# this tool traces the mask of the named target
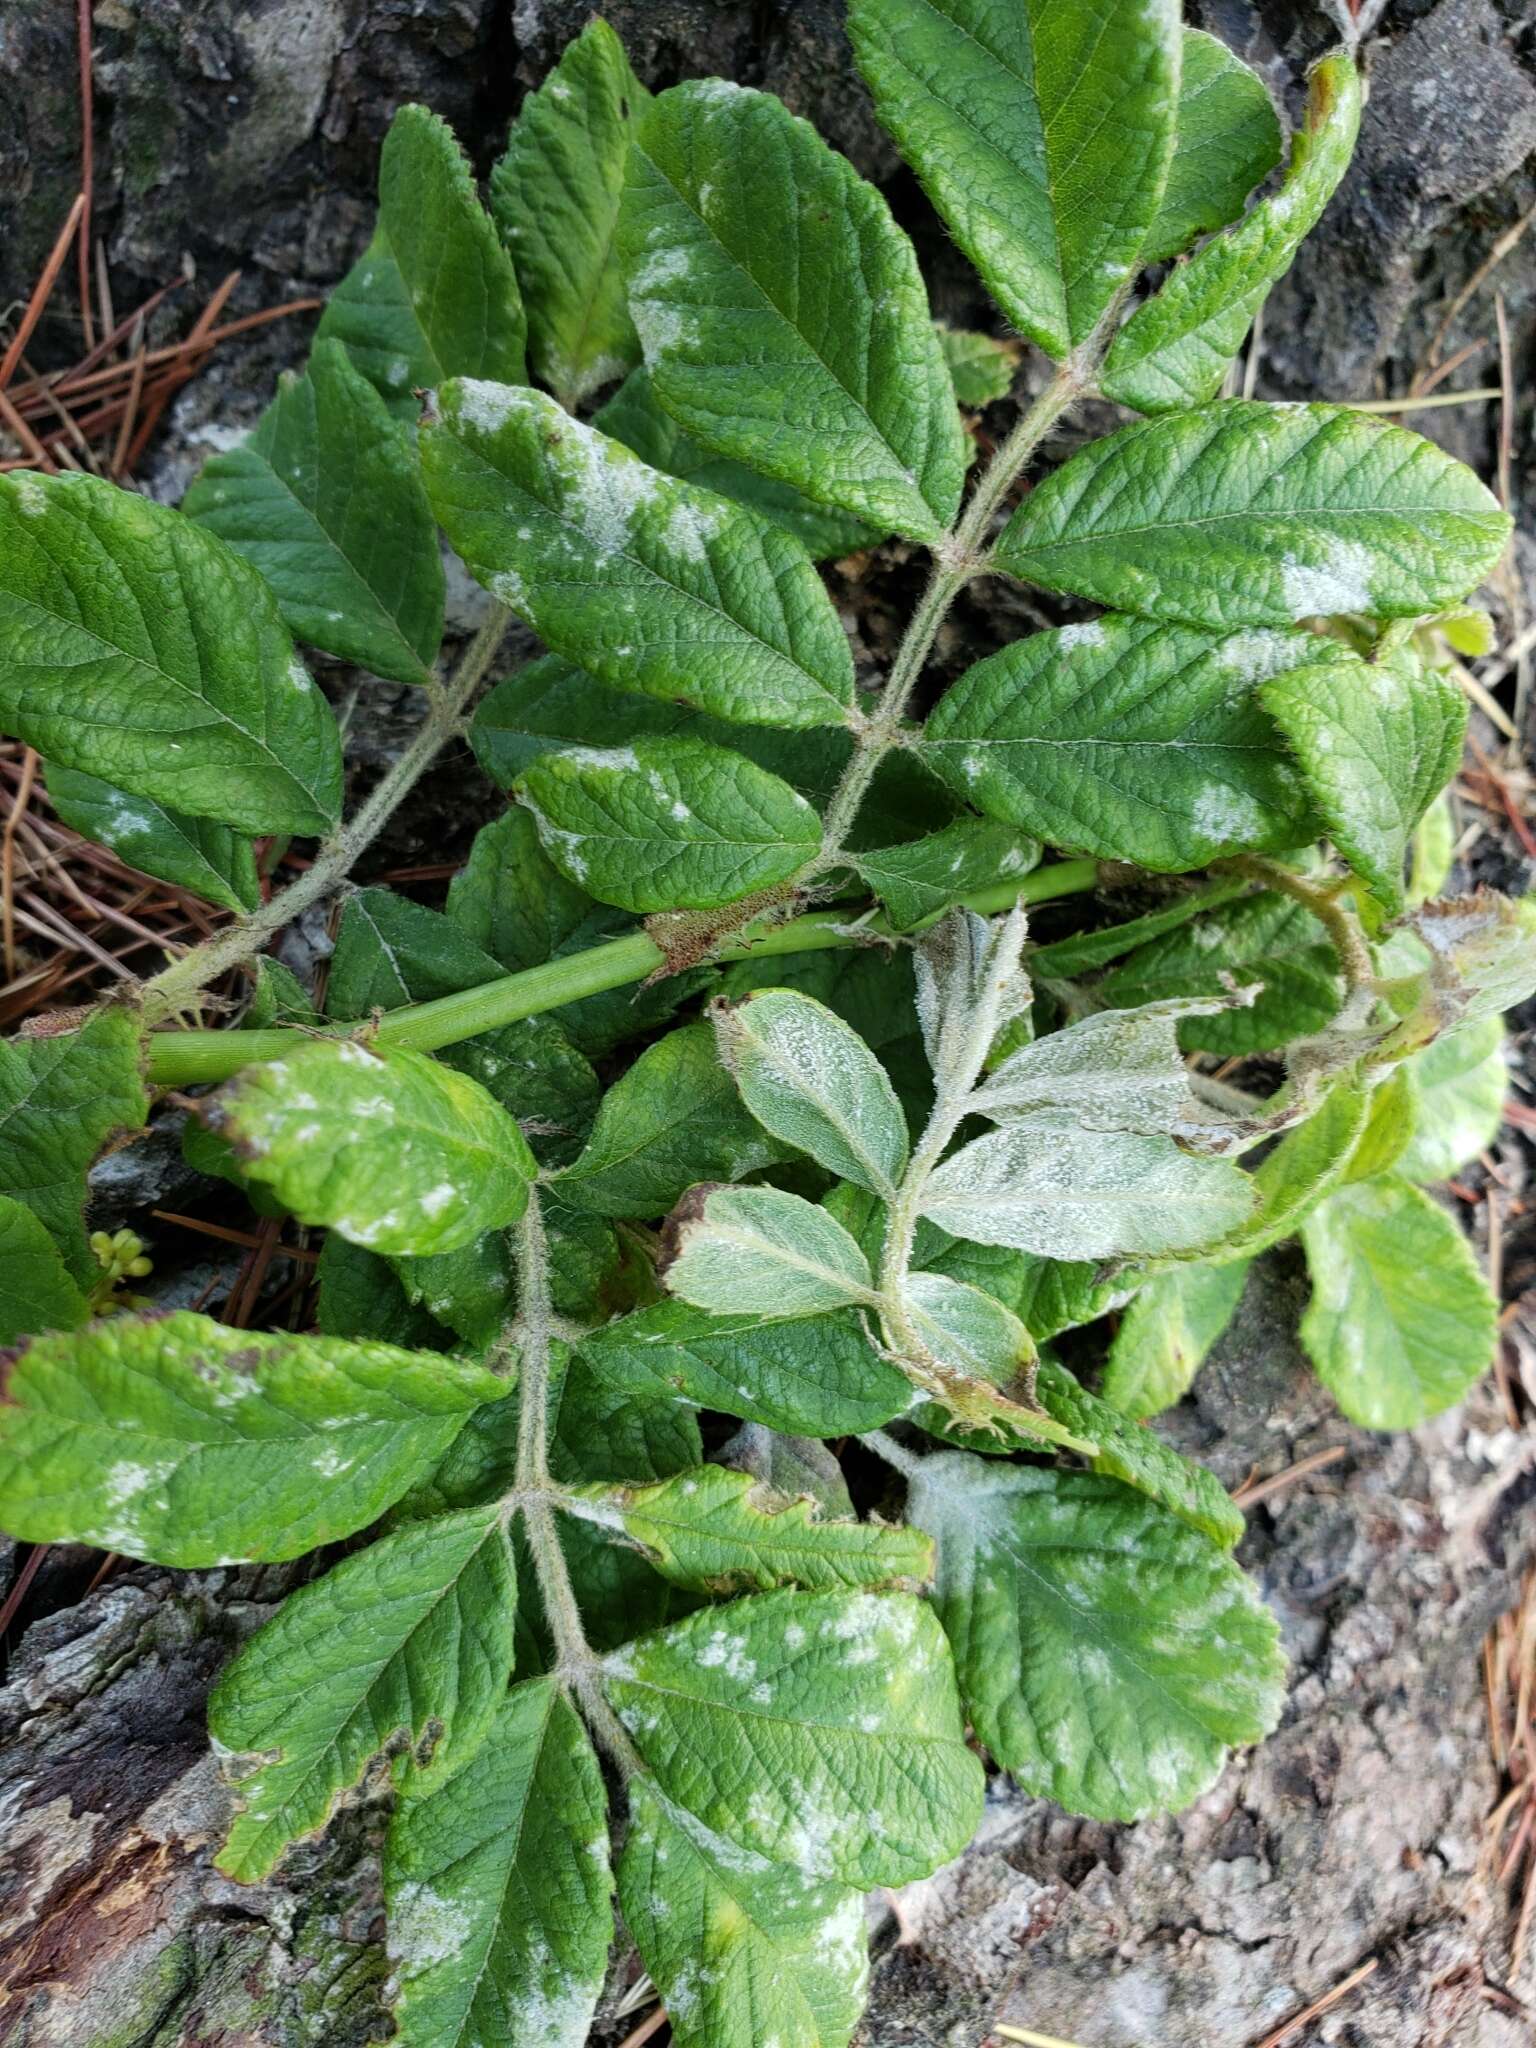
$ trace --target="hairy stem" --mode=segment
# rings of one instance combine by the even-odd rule
[[[645,932],[639,931],[456,994],[383,1014],[373,1038],[376,1044],[430,1052],[582,998],[639,981],[667,967],[663,952]],[[155,1085],[180,1087],[225,1080],[248,1064],[284,1057],[315,1034],[294,1026],[257,1031],[165,1030],[150,1032],[147,1043],[147,1077]],[[860,920],[857,909],[836,908],[744,932],[714,956],[721,961],[764,958],[805,951],[849,948],[892,936],[880,919]],[[1097,885],[1098,865],[1089,858],[1051,864],[971,895],[966,904],[984,915],[999,912],[1019,901],[1037,903],[1092,891]],[[351,1035],[356,1025],[340,1025],[334,1035]]]
[[[1374,993],[1376,965],[1358,923],[1334,889],[1311,882],[1278,862],[1256,855],[1241,855],[1224,864],[1232,870],[1287,895],[1307,909],[1325,927],[1351,997],[1368,997]]]
[[[859,1443],[871,1450],[909,1482],[916,1480],[920,1475],[923,1459],[910,1452],[880,1428],[862,1433]]]
[[[1075,365],[1063,365],[994,454],[953,531],[936,545],[933,569],[898,650],[877,707],[857,739],[855,751],[828,806],[816,872],[836,865],[864,797],[881,763],[900,742],[902,721],[909,699],[951,605],[968,582],[985,567],[981,552],[997,509],[1047,432],[1084,390],[1083,372]]]
[[[590,1727],[626,1777],[637,1762],[628,1737],[602,1695],[595,1677],[596,1660],[587,1640],[558,1531],[548,1460],[551,1349],[555,1318],[550,1295],[548,1252],[538,1186],[534,1185],[518,1229],[517,1256],[519,1307],[516,1325],[519,1354],[519,1404],[515,1491],[511,1499],[521,1516],[542,1604],[555,1646],[557,1675],[576,1699]]]
[[[428,692],[426,715],[418,732],[356,812],[323,841],[309,869],[259,909],[193,948],[143,985],[141,999],[151,1024],[174,1015],[219,976],[253,958],[287,923],[339,886],[446,743],[457,734],[465,708],[493,662],[511,621],[511,614],[499,604],[469,644],[452,678]]]
[[[1026,924],[1023,902],[1015,902],[997,939],[985,985],[968,1020],[965,1036],[956,1056],[944,1074],[936,1075],[937,1095],[930,1118],[889,1207],[879,1277],[882,1314],[900,1343],[923,1349],[912,1328],[905,1301],[905,1286],[922,1199],[927,1183],[967,1113],[974,1088],[999,1029],[1002,1001],[1007,985],[1019,969]]]

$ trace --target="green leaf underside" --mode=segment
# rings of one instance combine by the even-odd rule
[[[80,770],[51,765],[47,769],[48,798],[64,823],[85,837],[112,850],[128,866],[235,912],[255,910],[260,901],[260,886],[252,840],[211,819],[189,817],[143,796],[134,796]]]
[[[700,1186],[687,1195],[667,1223],[660,1274],[672,1295],[705,1310],[766,1316],[816,1315],[870,1299],[873,1281],[868,1261],[855,1240],[824,1210],[798,1196],[773,1189]]]
[[[1137,948],[1099,984],[1099,996],[1119,1009],[1181,998],[1219,1000],[1229,976],[1244,984],[1260,983],[1260,993],[1250,1005],[1204,1014],[1193,1010],[1178,1026],[1181,1047],[1231,1056],[1275,1048],[1322,1029],[1337,1013],[1342,997],[1335,959],[1318,922],[1305,907],[1276,892],[1266,892],[1220,908],[1197,922],[1163,933]]]
[[[1264,685],[1260,697],[1295,752],[1330,838],[1391,916],[1405,908],[1404,863],[1415,826],[1459,765],[1468,717],[1467,699],[1451,678],[1427,667],[1406,647],[1367,663],[1299,669]]]
[[[1331,1088],[1319,1109],[1285,1135],[1261,1163],[1253,1177],[1258,1203],[1249,1219],[1224,1248],[1224,1256],[1248,1258],[1294,1235],[1301,1220],[1346,1175],[1368,1126],[1370,1106],[1367,1091],[1346,1081]]]
[[[1473,473],[1424,439],[1337,405],[1278,406],[1237,399],[1127,426],[1082,450],[1037,486],[1013,516],[996,545],[997,567],[1033,582],[1138,615],[1213,629],[1288,625],[1310,616],[1359,613],[1378,618],[1412,617],[1457,601],[1492,569],[1506,543],[1510,521]]]
[[[639,1777],[628,1788],[629,1826],[617,1876],[625,1923],[664,2002],[677,2048],[817,2048],[845,2048],[862,2013],[868,1970],[863,1900],[856,1890],[818,1879],[751,1853],[709,1830]]]
[[[734,1078],[747,1108],[778,1139],[813,1158],[833,1174],[890,1198],[907,1162],[908,1134],[904,1115],[886,1072],[862,1038],[828,1008],[791,988],[767,989],[715,1007],[713,1014],[720,1057]]]
[[[1163,871],[1188,871],[1234,850],[1280,850],[1303,842],[1310,832],[1307,790],[1258,694],[1258,685],[1299,665],[1335,661],[1353,673],[1362,666],[1337,645],[1300,633],[1258,632],[1219,636],[1112,614],[1096,621],[1029,636],[974,666],[946,693],[923,729],[923,756],[966,802],[1054,844]]]
[[[1416,1183],[1445,1180],[1492,1142],[1500,1127],[1508,1079],[1503,1049],[1503,1022],[1495,1015],[1440,1038],[1410,1064],[1417,1083],[1418,1108],[1415,1127],[1397,1163],[1401,1176]]]
[[[1103,1398],[1134,1421],[1154,1415],[1180,1400],[1235,1311],[1247,1277],[1248,1263],[1240,1260],[1216,1265],[1190,1264],[1156,1276],[1140,1288],[1123,1315],[1109,1351],[1102,1383]]]
[[[694,739],[638,740],[629,748],[571,749],[545,754],[531,764],[518,785],[518,795],[534,816],[545,851],[562,873],[600,899],[634,912],[712,908],[790,880],[820,849],[821,819],[793,788],[735,752]]]
[[[131,1010],[113,1006],[93,1012],[75,1032],[26,1040],[0,1041],[0,1194],[22,1203],[37,1217],[61,1252],[74,1280],[88,1287],[97,1276],[82,1222],[87,1170],[114,1132],[141,1129],[150,1110],[140,1073],[141,1030]]]
[[[671,1033],[646,1049],[604,1097],[584,1151],[556,1183],[561,1199],[581,1209],[605,1216],[646,1219],[665,1213],[691,1185],[702,1180],[736,1179],[783,1158],[783,1150],[744,1110],[733,1082],[718,1061],[709,1026],[698,1022]]]
[[[413,442],[338,341],[319,341],[303,377],[285,379],[253,433],[237,448],[208,462],[183,502],[183,512],[247,560],[274,592],[289,630],[307,643],[387,678],[425,685],[443,633],[444,577],[435,523],[423,488]]]
[[[881,900],[895,929],[910,930],[984,886],[1009,877],[1021,877],[1037,865],[1041,850],[1038,842],[1006,824],[964,816],[943,829],[913,842],[858,853],[854,865]],[[966,800],[977,800],[967,786]]]
[[[855,51],[882,120],[1008,319],[1058,361],[1086,342],[1137,265],[1143,243],[1159,212],[1175,136],[1180,47],[1177,8],[1163,1],[1109,0],[1093,8],[1066,8],[1046,0],[853,0],[849,20]]]
[[[1158,215],[1139,254],[1142,265],[1163,261],[1184,251],[1198,236],[1223,227],[1241,213],[1247,196],[1278,163],[1282,147],[1279,121],[1264,82],[1214,36],[1188,27],[1183,30],[1176,145]]]
[[[650,96],[634,77],[619,39],[604,21],[594,18],[571,43],[538,89],[526,96],[490,182],[492,214],[527,295],[528,351],[533,370],[570,409],[639,361],[639,345],[626,305],[624,282],[614,245],[624,168],[634,124]]]
[[[478,199],[469,165],[447,125],[421,106],[402,107],[390,126],[380,158],[378,227],[367,250],[330,296],[318,330],[319,339],[339,339],[383,397],[408,418],[417,411],[412,389],[432,388],[453,376],[482,377],[515,384],[524,378],[525,317],[513,267]]]
[[[617,1489],[602,1484],[582,1489],[592,1518],[623,1530],[667,1579],[690,1590],[713,1593],[765,1592],[784,1585],[798,1585],[813,1591],[900,1586],[913,1589],[931,1576],[932,1560],[929,1544],[913,1530],[856,1521],[819,1518],[811,1501],[788,1499],[762,1487],[751,1474],[708,1464],[648,1486]]]
[[[1024,1790],[1096,1819],[1128,1821],[1186,1805],[1214,1781],[1229,1745],[1257,1741],[1273,1727],[1282,1703],[1284,1670],[1276,1625],[1242,1572],[1208,1540],[1114,1479],[1004,1465],[946,1452],[925,1460],[913,1484],[909,1513],[938,1543],[939,1577],[935,1601],[953,1646],[962,1693],[978,1735]]]
[[[148,1561],[183,1567],[296,1557],[368,1525],[440,1456],[472,1407],[503,1395],[505,1386],[475,1364],[381,1344],[236,1331],[186,1311],[158,1317],[117,1317],[74,1333],[38,1339],[10,1360],[0,1425],[0,1525],[25,1541],[86,1541]]]
[[[0,1194],[0,1344],[10,1344],[26,1334],[74,1328],[85,1320],[88,1312],[85,1297],[67,1269],[61,1253],[38,1217],[22,1202]]]
[[[396,1775],[407,1769],[424,1784],[437,1783],[475,1754],[490,1726],[512,1665],[516,1592],[510,1547],[496,1504],[399,1528],[294,1592],[223,1673],[209,1704],[214,1741],[233,1756],[240,1805],[218,1862],[228,1874],[248,1882],[271,1871],[291,1843],[323,1827],[341,1794],[358,1781],[371,1757],[393,1750]]]
[[[818,504],[798,490],[715,452],[687,434],[657,402],[647,369],[635,370],[615,395],[593,416],[596,427],[629,448],[651,467],[747,506],[791,534],[817,561],[839,557],[879,541],[884,535],[848,514]]]
[[[1159,291],[1140,306],[1116,336],[1105,362],[1101,387],[1107,396],[1144,412],[1164,412],[1214,399],[1252,320],[1312,229],[1347,169],[1358,132],[1362,103],[1361,82],[1350,57],[1340,50],[1323,59],[1312,71],[1306,125],[1294,138],[1290,168],[1281,190],[1259,202],[1235,228],[1209,242],[1169,276]]]
[[[459,1772],[428,1798],[407,1797],[395,1809],[384,1859],[389,1953],[400,1984],[398,2015],[402,2038],[422,2048],[582,2048],[605,1973],[613,1926],[605,1796],[600,1770],[580,1721],[553,1677],[527,1679],[506,1696],[471,1768]]]
[[[334,715],[296,656],[272,595],[254,571],[223,543],[168,508],[91,476],[0,477],[0,629],[8,654],[0,676],[0,723],[46,758],[195,817],[210,818],[246,833],[316,833],[335,822],[341,795],[341,755]]]
[[[770,96],[713,79],[674,87],[648,109],[630,158],[620,232],[632,311],[659,401],[685,430],[708,447],[877,528],[928,541],[944,531],[957,509],[966,467],[966,444],[914,253],[879,194],[814,132]]]
[[[725,719],[790,727],[842,724],[853,701],[854,675],[848,641],[814,565],[795,539],[747,507],[648,467],[620,443],[569,418],[553,400],[533,391],[461,379],[439,393],[440,417],[421,434],[426,481],[437,517],[472,573],[559,652],[611,686],[690,704]]]
[[[603,1662],[604,1690],[662,1793],[726,1840],[815,1880],[832,1879],[862,1887],[905,1882],[959,1852],[980,1818],[981,1766],[967,1749],[943,1634],[928,1607],[907,1594],[774,1592],[704,1610],[665,1630],[639,1638]]]
[[[944,1162],[928,1181],[921,1212],[953,1234],[1066,1260],[1188,1250],[1218,1239],[1241,1224],[1253,1207],[1250,1179],[1226,1161],[1192,1159],[1165,1136],[1126,1134],[1109,1146],[1094,1132],[1023,1125],[999,1130],[971,1142]]]
[[[1467,1393],[1493,1361],[1498,1308],[1460,1227],[1429,1196],[1393,1175],[1344,1187],[1327,1198],[1300,1225],[1314,1291],[1301,1325],[1301,1339],[1319,1375],[1349,1419],[1377,1430],[1412,1428],[1453,1405]]]
[[[936,332],[954,384],[956,398],[963,407],[980,408],[1006,397],[1017,373],[1020,353],[1018,342],[999,339],[987,334],[953,329],[938,322]]]
[[[911,1382],[873,1349],[855,1312],[845,1310],[801,1318],[715,1313],[668,1300],[611,1323],[582,1340],[581,1352],[601,1380],[639,1395],[683,1401],[794,1434],[823,1438],[863,1432],[899,1415],[912,1403]]]
[[[421,1054],[393,1048],[380,1053],[352,1041],[314,1041],[284,1059],[248,1069],[216,1097],[206,1114],[214,1127],[235,1143],[243,1170],[272,1188],[293,1214],[376,1251],[417,1256],[461,1249],[487,1231],[508,1226],[522,1214],[537,1166],[516,1123],[482,1085]]]

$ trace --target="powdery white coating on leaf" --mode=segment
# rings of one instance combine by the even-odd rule
[[[17,502],[23,514],[29,517],[38,517],[44,515],[48,508],[47,494],[42,486],[31,476],[22,473],[15,478],[14,486]]]
[[[456,1959],[466,1947],[471,1931],[463,1908],[423,1884],[409,1883],[397,1887],[391,1899],[387,1925],[387,1948],[392,1960],[424,1966]]]
[[[494,434],[527,404],[528,394],[519,388],[474,378],[461,378],[457,385],[456,414],[461,421],[482,434]]]
[[[1283,592],[1296,617],[1333,616],[1345,613],[1371,613],[1375,602],[1372,585],[1378,562],[1372,551],[1360,544],[1336,540],[1323,563],[1307,563],[1291,552],[1281,557]]]
[[[1105,638],[1105,628],[1100,620],[1069,624],[1056,632],[1056,643],[1061,652],[1068,652],[1078,647],[1097,647],[1103,645]]]

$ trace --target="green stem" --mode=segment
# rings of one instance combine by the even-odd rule
[[[429,1052],[588,996],[639,981],[666,967],[663,952],[642,930],[453,995],[386,1013],[378,1023],[374,1043]],[[156,1086],[179,1087],[223,1081],[248,1064],[281,1058],[315,1035],[292,1026],[258,1031],[200,1030],[150,1032],[147,1042],[147,1079]],[[718,952],[719,960],[759,959],[806,951],[848,948],[891,935],[878,918],[858,922],[855,909],[824,910],[743,934]],[[997,884],[966,898],[967,906],[985,915],[1007,910],[1016,900],[1037,903],[1089,892],[1097,886],[1098,864],[1089,858],[1046,865],[1019,879]],[[334,1026],[335,1035],[352,1035],[357,1025]]]
[[[1256,855],[1241,855],[1222,865],[1287,895],[1302,905],[1324,926],[1334,950],[1350,996],[1361,997],[1374,993],[1376,965],[1361,929],[1336,892],[1306,879],[1278,862]]]
[[[355,864],[447,742],[458,734],[463,712],[495,658],[512,618],[499,604],[469,644],[451,679],[428,693],[426,714],[420,729],[354,815],[323,841],[308,869],[261,908],[194,947],[144,984],[140,994],[147,1020],[154,1024],[185,1009],[204,988],[227,972],[255,957],[284,926],[344,882]]]
[[[936,545],[933,569],[901,643],[876,710],[857,737],[855,751],[827,808],[822,846],[812,872],[821,872],[837,864],[862,802],[881,763],[901,741],[901,727],[909,699],[949,609],[965,585],[986,567],[982,550],[998,507],[1048,431],[1085,389],[1084,373],[1077,365],[1063,365],[995,452],[954,530]]]

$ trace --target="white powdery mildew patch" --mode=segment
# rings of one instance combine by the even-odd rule
[[[1200,788],[1191,802],[1190,819],[1196,829],[1220,840],[1247,840],[1262,835],[1265,820],[1260,804],[1244,793],[1220,782],[1209,782]]]
[[[47,493],[42,485],[34,478],[23,474],[16,477],[14,487],[18,506],[25,517],[39,517],[46,514],[48,507]]]
[[[481,433],[494,434],[518,412],[526,408],[530,395],[521,389],[485,380],[468,378],[459,381],[456,416],[459,422]]]
[[[1060,628],[1057,634],[1057,644],[1060,651],[1067,652],[1079,647],[1097,648],[1105,643],[1105,631],[1102,621],[1095,620],[1073,624]]]
[[[756,1660],[746,1655],[746,1637],[717,1628],[696,1654],[696,1660],[701,1668],[722,1667],[728,1677],[743,1683],[754,1677],[758,1668]]]
[[[336,1040],[336,1059],[343,1064],[383,1068],[385,1062],[355,1040]],[[292,1098],[296,1103],[298,1098]]]
[[[402,1884],[390,1898],[387,1920],[387,1946],[392,1961],[408,1969],[423,1970],[441,1963],[457,1960],[469,1942],[471,1931],[469,1919],[462,1907],[422,1883]]]
[[[419,1197],[419,1208],[429,1217],[436,1217],[456,1199],[457,1191],[453,1183],[438,1183]]]
[[[314,688],[313,681],[303,663],[296,656],[290,659],[286,669],[286,679],[289,686],[297,693],[307,693]]]
[[[1369,550],[1356,542],[1336,541],[1324,562],[1306,563],[1293,554],[1284,555],[1281,564],[1282,586],[1286,604],[1296,618],[1372,611],[1376,602],[1371,584],[1376,564]]]
[[[332,1447],[326,1446],[310,1458],[310,1468],[323,1477],[338,1477],[350,1470],[356,1461],[341,1454]]]
[[[623,552],[630,541],[637,512],[662,496],[663,480],[645,464],[597,432],[571,420],[565,428],[561,444],[561,464],[564,493],[562,513],[576,524],[601,560]]]
[[[514,2036],[519,2048],[561,2048],[584,2035],[601,1982],[601,1975],[596,1983],[564,1970],[545,1943],[535,1938],[528,1945],[525,1988],[514,2013]]]
[[[1237,684],[1247,686],[1264,682],[1294,664],[1290,658],[1295,648],[1295,636],[1279,629],[1259,629],[1227,637],[1219,645],[1215,657],[1221,668],[1232,675]]]

